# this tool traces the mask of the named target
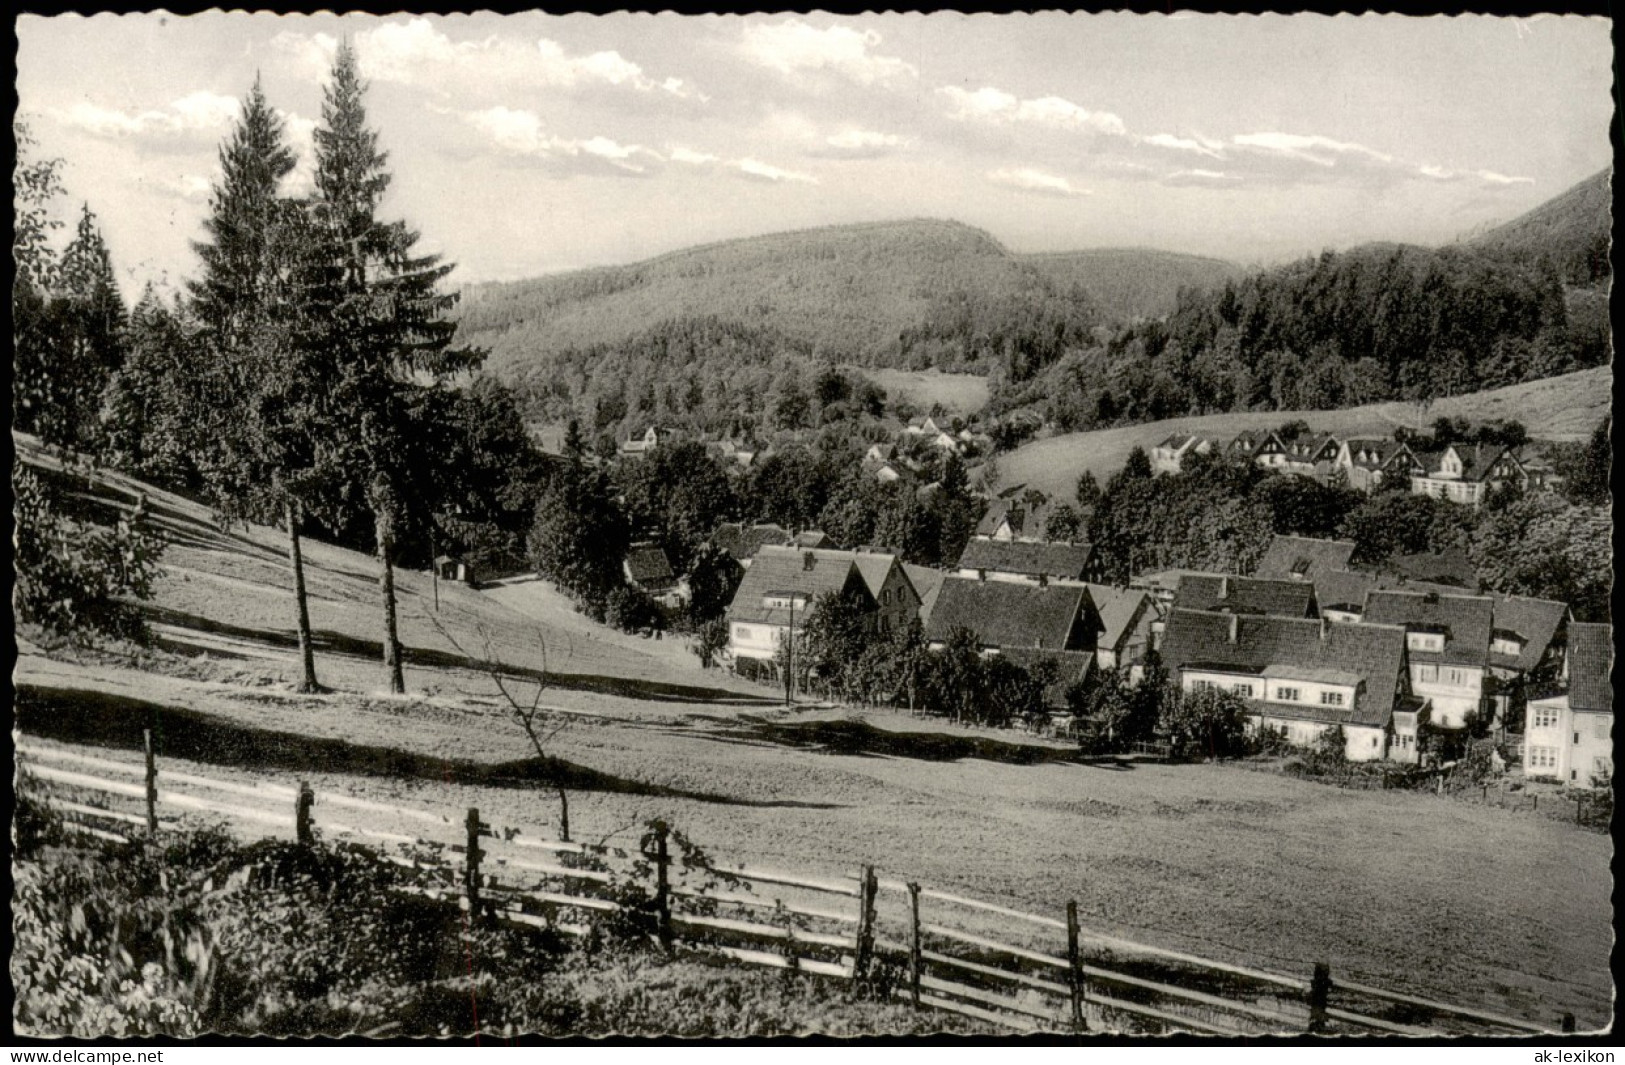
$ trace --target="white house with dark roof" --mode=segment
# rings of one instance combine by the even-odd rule
[[[1226,690],[1246,701],[1252,726],[1284,730],[1290,742],[1303,746],[1314,744],[1328,728],[1343,727],[1346,755],[1351,761],[1416,760],[1416,726],[1424,707],[1408,689],[1405,631],[1397,626],[1335,623],[1324,620],[1230,614],[1176,609],[1169,614],[1162,640],[1162,660],[1183,691]]]
[[[1395,483],[1408,487],[1412,475],[1426,472],[1421,462],[1405,443],[1385,438],[1350,438],[1342,442],[1333,464],[1333,470],[1342,470],[1350,488],[1367,493],[1375,492],[1386,483]]]
[[[1610,678],[1613,654],[1611,625],[1576,623],[1569,626],[1569,645],[1565,661],[1567,692],[1554,697],[1530,701],[1527,706],[1524,739],[1524,772],[1527,777],[1557,780],[1572,787],[1593,787],[1612,776],[1613,691]]]
[[[1412,692],[1432,705],[1432,725],[1453,730],[1465,727],[1467,714],[1486,710],[1485,679],[1488,672],[1495,606],[1489,597],[1441,595],[1437,593],[1381,590],[1369,593],[1361,623],[1399,626],[1405,630]]]
[[[1312,583],[1325,572],[1347,570],[1357,546],[1352,542],[1277,534],[1273,538],[1263,557],[1254,569],[1253,577],[1276,580],[1288,580]]]
[[[1192,454],[1206,454],[1212,451],[1214,444],[1210,439],[1194,434],[1175,433],[1165,438],[1153,447],[1150,458],[1153,472],[1157,474],[1173,474],[1181,471],[1186,456]]]
[[[1153,627],[1160,618],[1150,597],[1145,591],[1113,587],[1089,582],[1087,586],[1098,624],[1095,646],[1097,664],[1104,669],[1125,667],[1131,670],[1131,680],[1136,680],[1151,647]]]
[[[897,557],[888,554],[764,545],[757,551],[752,565],[746,570],[728,608],[729,651],[736,660],[747,659],[771,665],[781,645],[792,631],[799,631],[822,594],[850,592],[864,601],[877,634],[889,633],[910,623],[919,614],[920,600]]]
[[[1491,490],[1511,484],[1526,486],[1528,478],[1513,451],[1505,446],[1453,444],[1440,451],[1415,453],[1423,471],[1411,477],[1411,494],[1426,495],[1477,508]]]
[[[973,631],[984,653],[998,653],[1011,648],[1038,651],[1094,651],[1098,628],[1093,619],[1094,609],[1087,588],[1081,584],[1039,586],[1021,583],[984,581],[949,575],[943,582],[924,632],[929,646],[934,650],[942,648],[957,628]]]
[[[1079,544],[973,539],[968,541],[955,569],[959,577],[983,580],[1013,581],[1036,584],[1055,582],[1082,582],[1098,576],[1099,565],[1091,544]]]

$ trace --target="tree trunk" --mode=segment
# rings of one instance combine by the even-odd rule
[[[561,786],[556,788],[560,804],[560,837],[562,842],[571,842],[569,815],[569,806],[566,789]]]
[[[394,694],[404,694],[405,690],[398,633],[393,568],[393,534],[391,517],[387,510],[381,509],[376,513],[376,532],[378,556],[381,563],[380,588],[384,610],[385,629],[383,645],[383,661],[389,677],[389,691]]]
[[[290,556],[293,571],[297,621],[297,635],[302,671],[302,679],[298,690],[307,693],[319,691],[320,687],[316,679],[307,594],[303,566],[299,529],[300,509],[291,498],[285,501],[285,518],[288,528]]]

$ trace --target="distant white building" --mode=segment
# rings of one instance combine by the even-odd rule
[[[1524,743],[1524,770],[1526,777],[1552,779],[1574,787],[1593,787],[1612,774],[1612,638],[1610,625],[1577,623],[1569,625],[1569,646],[1565,662],[1569,689],[1560,696],[1529,701],[1526,712]]]
[[[1158,443],[1152,450],[1151,461],[1153,472],[1159,474],[1171,474],[1180,472],[1187,454],[1206,454],[1212,451],[1213,442],[1205,437],[1189,434],[1173,434]]]

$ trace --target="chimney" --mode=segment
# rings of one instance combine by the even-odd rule
[[[1323,642],[1326,639],[1329,631],[1330,621],[1323,615],[1320,619],[1320,637]]]
[[[803,562],[804,571],[812,571],[815,567],[816,561],[816,557],[812,550],[804,551]]]
[[[1228,616],[1228,642],[1234,644],[1238,642],[1239,626],[1239,616],[1233,613]]]
[[[1230,592],[1229,580],[1228,576],[1222,576],[1220,581],[1219,594],[1218,598],[1222,600],[1229,598]]]

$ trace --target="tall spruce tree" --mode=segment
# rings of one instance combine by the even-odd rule
[[[312,295],[313,322],[326,332],[327,350],[338,353],[340,381],[333,397],[351,419],[348,446],[363,480],[366,501],[373,514],[384,619],[383,656],[391,692],[404,692],[394,588],[395,541],[408,507],[414,503],[413,450],[418,437],[411,428],[412,393],[424,378],[442,379],[478,366],[484,352],[451,347],[455,324],[445,319],[457,297],[439,292],[437,283],[453,269],[436,256],[413,253],[418,237],[403,221],[380,221],[377,210],[392,179],[375,131],[369,128],[363,100],[365,90],[351,45],[340,46],[324,98],[322,122],[316,131],[316,190],[311,207],[321,273]]]
[[[205,224],[207,239],[193,245],[204,266],[200,277],[189,285],[191,312],[202,326],[209,357],[192,386],[200,392],[198,419],[208,423],[212,459],[204,468],[204,480],[216,509],[229,517],[281,518],[288,534],[303,691],[318,691],[300,537],[304,514],[327,472],[317,458],[332,451],[322,446],[326,434],[320,396],[334,374],[320,372],[333,361],[306,340],[303,283],[307,275],[305,252],[308,229],[301,205],[281,197],[280,187],[297,162],[286,142],[284,123],[267,102],[257,77],[234,129],[220,151],[221,174]]]

